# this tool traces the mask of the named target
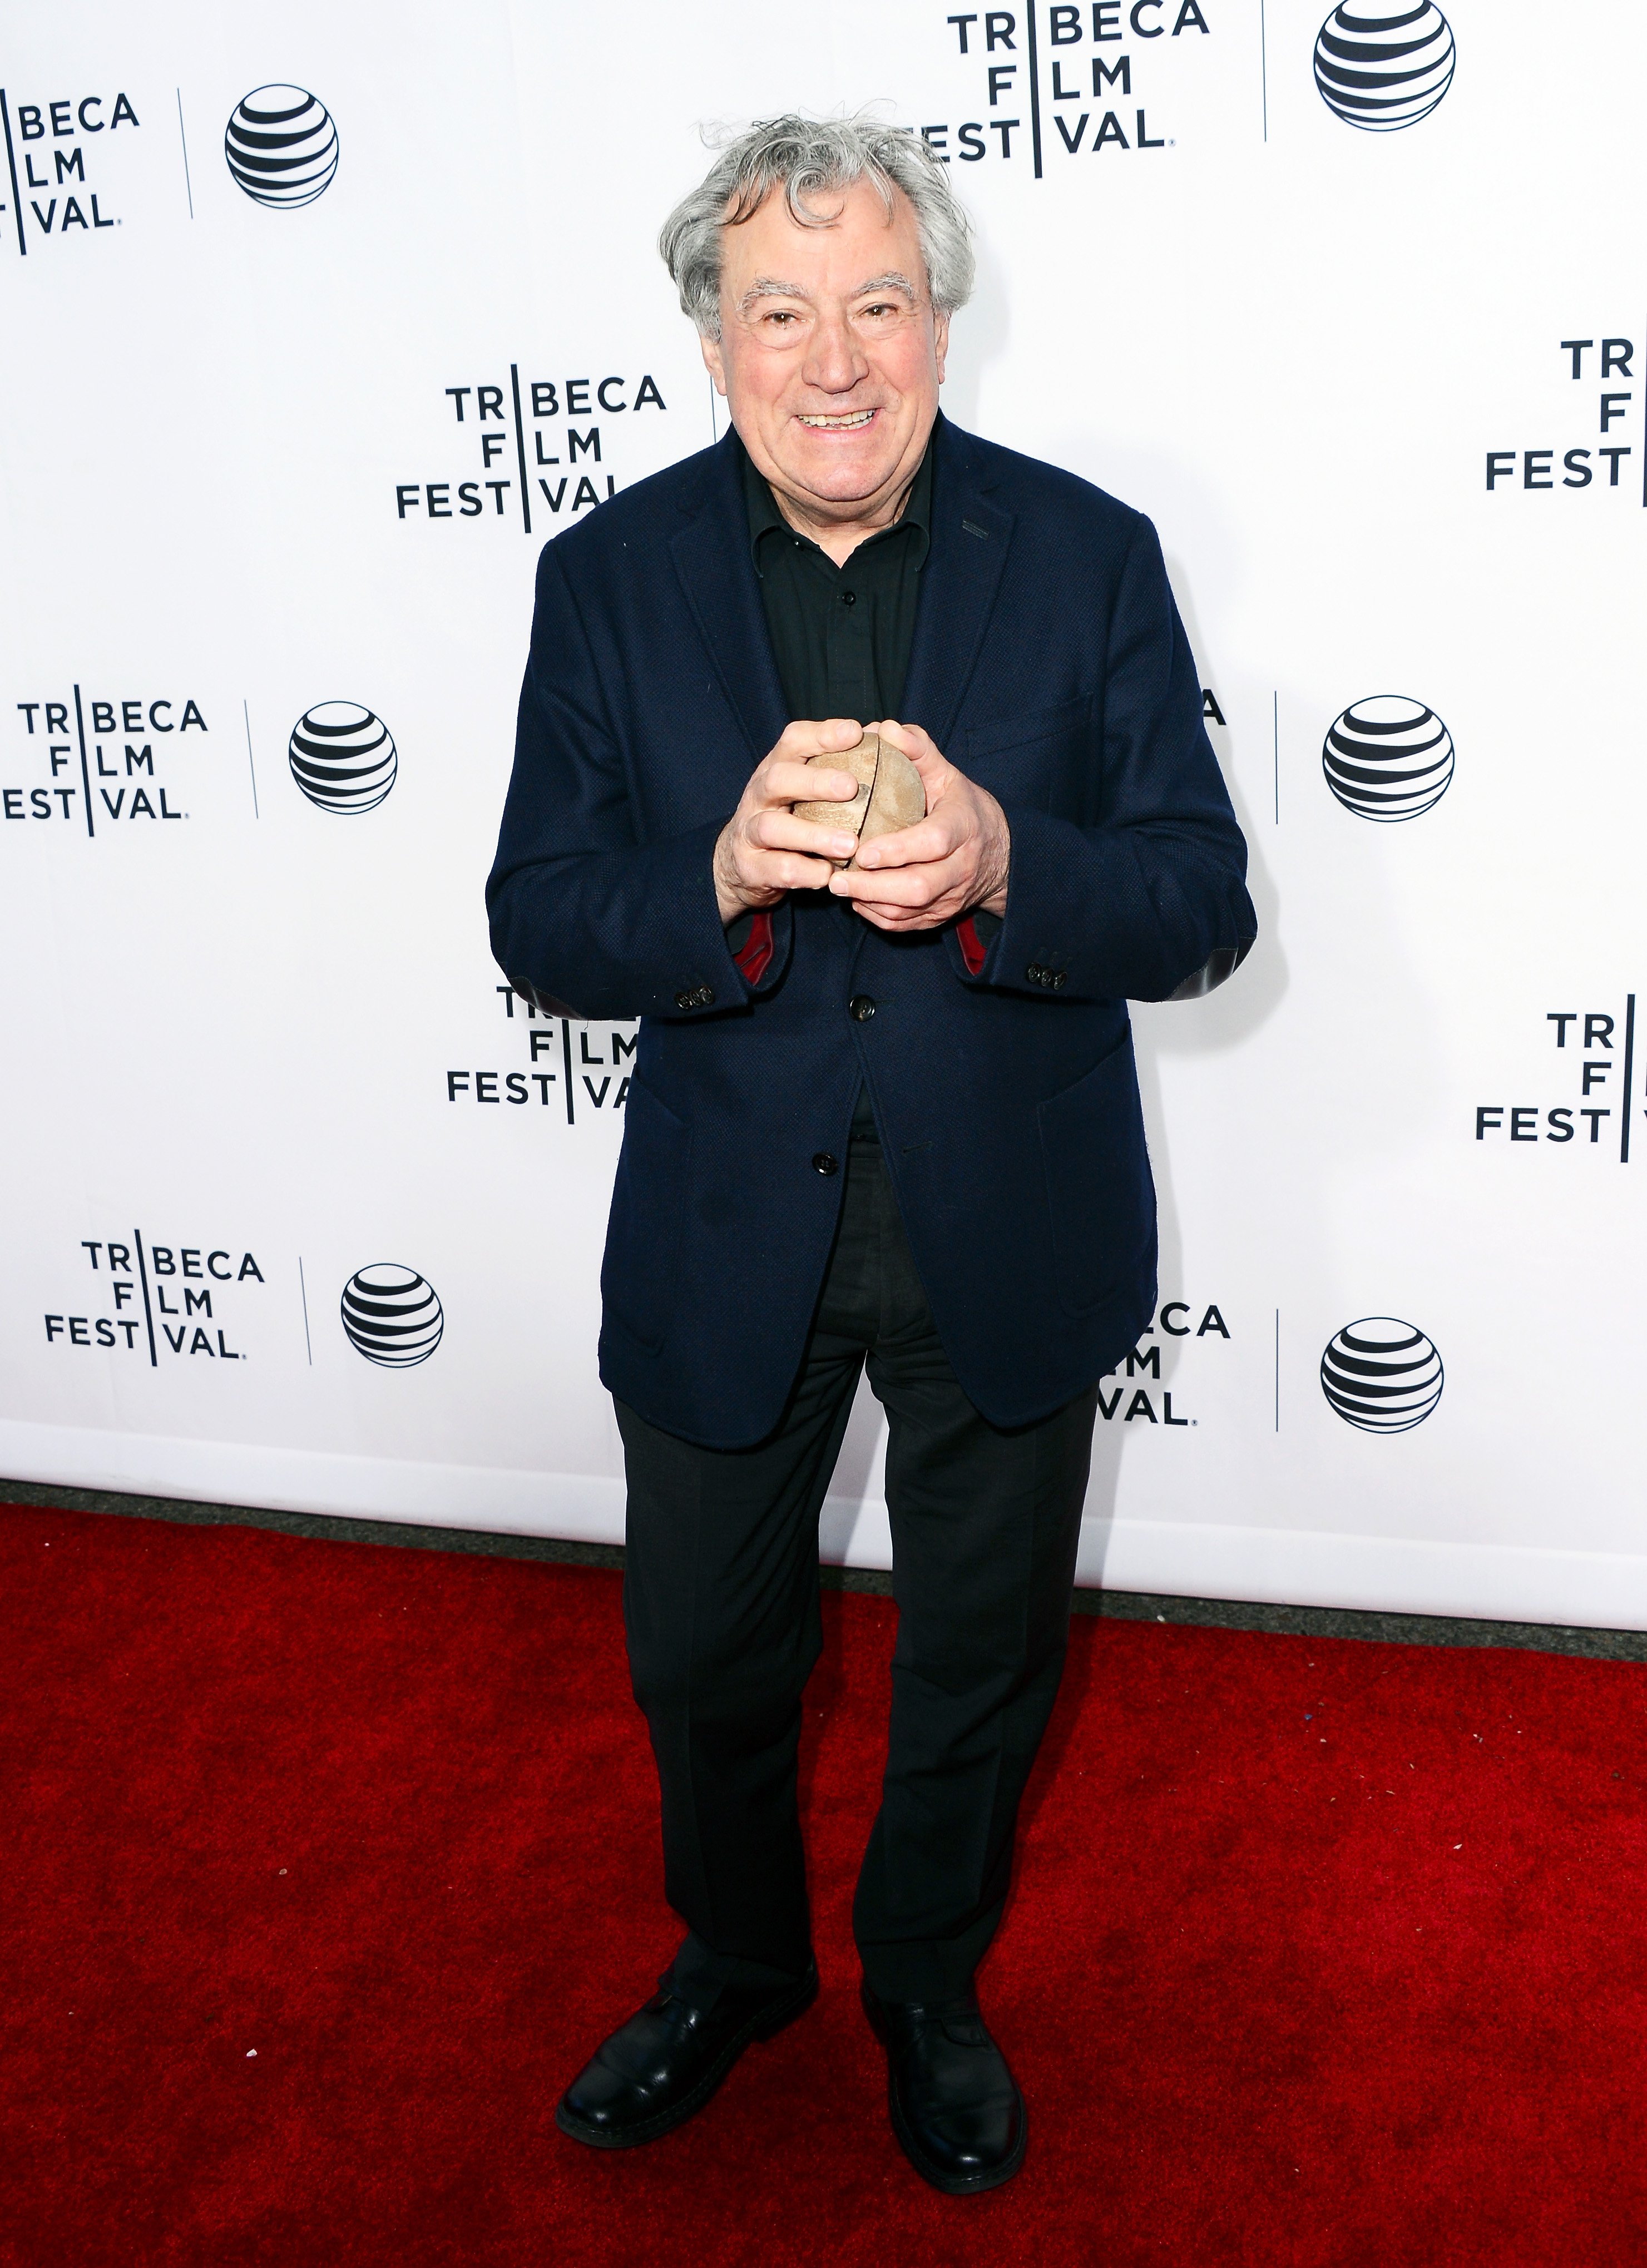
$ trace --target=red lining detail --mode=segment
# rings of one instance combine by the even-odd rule
[[[988,950],[979,938],[972,917],[969,915],[957,923],[956,932],[968,975],[975,977],[982,971]]]
[[[752,988],[758,985],[772,958],[774,948],[771,915],[764,910],[753,913],[750,934],[743,946],[733,958],[746,981]]]

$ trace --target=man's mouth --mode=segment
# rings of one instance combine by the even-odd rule
[[[800,423],[816,430],[833,431],[860,428],[868,424],[876,413],[874,408],[855,412],[836,415],[819,415],[797,413]]]

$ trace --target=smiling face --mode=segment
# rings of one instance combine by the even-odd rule
[[[825,540],[825,532],[867,532],[890,520],[923,456],[938,408],[949,322],[933,310],[913,208],[901,190],[893,190],[890,213],[870,182],[860,180],[846,190],[816,195],[810,208],[831,217],[825,226],[805,226],[794,220],[782,192],[772,193],[749,220],[723,230],[720,291],[722,339],[702,341],[705,359],[746,449],[792,519]]]

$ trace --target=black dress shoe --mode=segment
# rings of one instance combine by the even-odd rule
[[[771,2036],[802,2013],[816,1995],[818,1981],[815,1965],[796,1984],[760,1992],[724,1989],[706,2013],[680,1998],[665,1977],[653,1998],[605,2042],[557,2105],[556,2122],[561,2131],[592,2147],[617,2148],[654,2141],[683,2123],[705,2105],[750,2043]]]
[[[1010,2179],[1023,2163],[1028,2137],[1024,2102],[1003,2056],[991,2036],[972,1993],[933,2004],[881,2001],[865,1983],[862,1992],[863,2008],[888,2054],[890,2117],[897,2138],[915,2169],[932,2186],[949,2195],[967,2194],[993,2188]]]

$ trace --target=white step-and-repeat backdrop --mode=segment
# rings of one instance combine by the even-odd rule
[[[1647,265],[1641,254],[1647,17],[1629,0],[1554,12],[1528,0],[1024,0],[963,11],[951,0],[631,0],[128,7],[66,0],[12,18],[1,62],[0,292],[7,536],[0,558],[0,836],[5,1143],[0,1471],[27,1478],[588,1538],[622,1536],[621,1457],[595,1366],[597,1268],[636,1029],[544,1020],[509,997],[488,954],[481,894],[506,782],[540,543],[725,426],[652,242],[664,212],[704,168],[703,124],[877,100],[949,160],[980,237],[980,290],[958,322],[946,406],[961,423],[1076,470],[1154,516],[1201,666],[1209,729],[1250,840],[1263,939],[1237,980],[1206,1003],[1139,1011],[1139,1056],[1163,1219],[1156,1325],[1104,1392],[1082,1579],[1120,1587],[1647,1626],[1640,1217],[1647,1170],[1642,622],[1647,573]],[[886,1564],[878,1412],[860,1403],[826,1513],[825,1556]],[[1360,1358],[1393,1345],[1410,1366],[1394,1410],[1363,1393]],[[400,1363],[376,1330],[386,1301],[421,1320]]]

